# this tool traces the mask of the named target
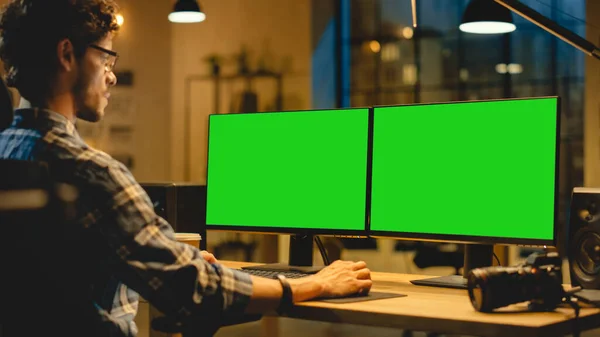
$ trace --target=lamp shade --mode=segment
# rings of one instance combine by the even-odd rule
[[[195,23],[204,21],[206,17],[205,13],[201,9],[199,3],[195,0],[178,0],[175,5],[173,12],[170,13],[168,17],[169,21],[176,23]]]
[[[508,33],[514,31],[516,27],[513,22],[512,14],[509,9],[497,3],[493,0],[472,0],[467,7],[462,18],[462,22],[459,28],[463,32],[479,34],[493,34]]]

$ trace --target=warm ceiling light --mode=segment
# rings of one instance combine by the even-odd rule
[[[116,17],[116,21],[119,26],[122,26],[124,22],[124,18],[123,15],[119,14],[117,14]]]
[[[205,13],[201,9],[199,3],[195,0],[178,0],[174,7],[173,13],[170,13],[168,17],[169,21],[176,23],[195,23],[204,21],[206,17]]]
[[[379,42],[375,40],[372,40],[369,44],[369,46],[370,50],[374,53],[379,53],[380,49],[381,51],[381,46]]]
[[[406,39],[410,39],[412,38],[414,34],[414,30],[410,27],[404,27],[402,31],[402,36]]]
[[[464,13],[461,24],[459,27],[460,30],[467,33],[484,34],[493,34],[508,33],[514,31],[516,27],[513,22],[512,14],[509,9],[497,3],[493,0],[472,0],[467,7]]]
[[[507,69],[507,64],[503,63],[499,63],[501,64],[497,64],[495,67],[496,72],[500,74],[506,74],[508,70]]]
[[[521,74],[523,71],[523,66],[520,64],[511,63],[509,64],[500,63],[495,66],[496,72],[500,74],[507,74],[505,73],[514,74]]]
[[[512,63],[507,66],[507,71],[511,74],[521,74],[523,71],[523,66],[520,64],[514,64]]]

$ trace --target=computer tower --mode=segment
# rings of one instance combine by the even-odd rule
[[[206,249],[206,195],[206,186],[198,184],[190,183],[158,182],[140,184],[148,194],[154,205],[155,212],[160,216],[169,222],[176,232],[182,232],[199,233],[201,237],[200,245],[201,249]]]
[[[206,205],[206,186],[192,183],[152,182],[150,183],[140,183],[149,196],[154,205],[155,213],[169,222],[176,232],[184,232],[197,233],[201,234],[200,248],[206,250],[206,217],[205,213]],[[177,335],[164,333],[151,329],[151,322],[156,318],[164,316],[155,307],[151,305],[143,298],[141,298],[136,319],[136,324],[138,324],[140,330],[139,337],[172,337]]]

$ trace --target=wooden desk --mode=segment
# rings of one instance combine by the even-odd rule
[[[525,303],[503,308],[500,313],[486,314],[477,312],[473,309],[466,290],[461,290],[411,285],[410,280],[431,277],[427,276],[373,272],[373,291],[395,292],[409,295],[405,297],[343,304],[335,304],[310,301],[296,304],[287,317],[326,322],[355,324],[371,326],[388,327],[417,331],[430,331],[442,333],[482,336],[564,336],[572,333],[574,325],[574,309],[560,308],[554,312],[542,313],[521,312],[526,310]],[[592,308],[582,308],[577,323],[581,331],[600,327],[600,309]],[[234,268],[257,264],[222,261],[227,267]]]

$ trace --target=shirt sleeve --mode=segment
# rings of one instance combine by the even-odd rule
[[[248,274],[225,267],[219,264],[210,264],[203,259],[199,250],[192,246],[175,241],[172,227],[163,219],[155,214],[152,204],[147,194],[122,164],[114,162],[102,167],[91,178],[94,187],[103,189],[104,195],[108,198],[107,209],[97,217],[88,218],[106,239],[110,251],[114,251],[113,264],[116,275],[119,280],[137,292],[166,315],[172,315],[180,320],[193,319],[197,317],[233,316],[242,315],[252,294],[252,281]]]

